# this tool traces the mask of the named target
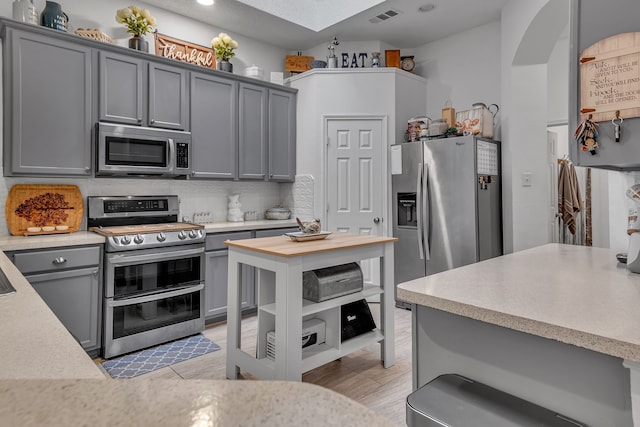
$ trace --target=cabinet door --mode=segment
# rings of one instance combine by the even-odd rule
[[[146,113],[144,106],[144,90],[143,79],[145,62],[139,59],[114,53],[101,51],[99,55],[99,116],[101,121],[105,121],[136,125],[141,125],[147,122]]]
[[[190,81],[191,85],[190,103],[193,158],[193,176],[201,178],[216,178],[233,179],[237,177],[237,131],[238,125],[237,102],[237,82],[220,77],[197,73],[191,73]]]
[[[149,101],[148,105],[149,111],[149,126],[163,128],[181,130],[188,130],[188,107],[187,74],[186,70],[181,69],[162,64],[150,62],[148,66],[149,78]]]
[[[8,176],[89,176],[91,172],[91,147],[93,123],[92,108],[92,68],[91,49],[84,46],[7,28],[4,55],[5,76],[4,115],[5,130],[4,135],[4,173]]]
[[[225,318],[227,311],[228,279],[228,259],[227,250],[224,250],[205,253],[206,264],[205,269],[205,318]],[[253,269],[249,267],[242,267],[242,301],[241,308],[246,309],[254,306],[254,290]]]
[[[295,178],[296,166],[296,130],[295,126],[296,114],[296,98],[294,93],[273,90],[269,90],[269,159],[268,164],[269,174],[268,179],[272,181],[286,181],[293,182]]]
[[[268,116],[267,112],[268,104],[268,88],[242,83],[239,86],[239,153],[238,158],[240,179],[255,179],[264,180],[266,175],[267,161]]]
[[[99,267],[88,268],[25,276],[40,296],[63,324],[82,346],[86,350],[97,349],[101,344],[100,333],[101,317],[101,298],[99,272]]]

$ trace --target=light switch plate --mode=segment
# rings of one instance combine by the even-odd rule
[[[522,186],[525,187],[531,187],[532,185],[532,173],[526,172],[522,174],[522,180],[521,178]]]

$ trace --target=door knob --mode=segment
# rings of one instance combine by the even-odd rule
[[[374,223],[376,224],[380,223],[381,219],[379,217],[375,217],[373,220]]]

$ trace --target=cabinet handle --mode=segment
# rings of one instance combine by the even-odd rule
[[[67,259],[63,257],[58,257],[53,260],[53,264],[58,265],[63,264],[67,262]]]

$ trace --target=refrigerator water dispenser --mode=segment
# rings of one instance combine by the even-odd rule
[[[397,193],[397,210],[398,214],[397,217],[398,227],[408,227],[417,228],[416,194],[415,192],[411,193]]]

